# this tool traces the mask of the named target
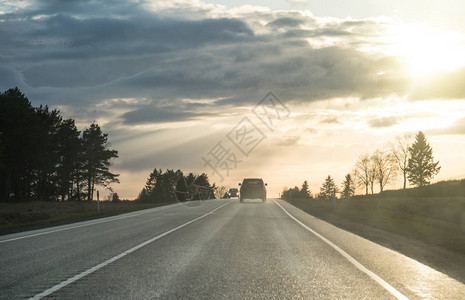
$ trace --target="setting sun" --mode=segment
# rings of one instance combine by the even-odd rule
[[[446,32],[437,30],[425,25],[419,24],[403,24],[392,28],[391,35],[388,39],[388,53],[399,57],[406,65],[411,75],[415,77],[428,77],[439,71],[452,71],[465,65],[465,58],[463,54],[465,50],[465,35],[454,32]]]

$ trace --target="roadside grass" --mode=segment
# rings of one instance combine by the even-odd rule
[[[327,201],[316,199],[294,199],[288,202],[301,209],[317,217],[344,228],[348,222],[365,225],[409,238],[419,240],[451,250],[462,254],[465,253],[465,197],[392,197],[386,198],[370,196],[336,200],[336,207],[333,207],[333,201]]]
[[[63,202],[35,202],[13,203],[0,203],[0,234],[6,234],[26,230],[64,224],[103,217],[155,207],[170,204],[174,202],[164,203],[156,203],[150,204],[131,201],[122,201],[118,202],[100,201],[100,215],[97,211],[97,201],[80,201],[65,201]]]
[[[431,194],[413,189],[408,190],[393,191],[376,195],[358,196],[351,199],[337,199],[335,208],[332,201],[328,201],[316,199],[296,199],[288,200],[289,203],[312,215],[328,222],[338,227],[351,232],[410,257],[465,283],[465,196],[453,181],[455,188],[447,190],[447,183],[441,183],[439,191],[429,187]],[[439,192],[442,196],[437,196]],[[432,194],[436,196],[428,196]]]
[[[414,188],[410,188],[398,190],[387,190],[379,194],[369,195],[371,197],[379,197],[383,198],[398,197],[419,197],[423,198],[440,197],[460,197],[465,196],[465,179],[460,180],[455,180],[443,181],[421,187]],[[360,195],[362,196],[356,196],[353,198],[363,198],[368,196]]]

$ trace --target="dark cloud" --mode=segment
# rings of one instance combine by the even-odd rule
[[[6,34],[6,36],[17,44],[23,42],[25,47],[16,47],[19,52],[13,53],[15,57],[27,61],[83,60],[81,59],[94,60],[99,58],[106,59],[115,56],[136,58],[142,55],[160,53],[169,53],[173,55],[172,51],[183,51],[212,44],[217,45],[242,42],[252,37],[253,33],[243,21],[235,19],[180,20],[161,18],[155,14],[151,16],[131,16],[122,19],[109,17],[88,18],[82,19],[67,15],[61,14],[43,18],[38,21],[21,21],[29,30],[23,32],[20,40]]]
[[[286,147],[292,147],[298,144],[299,140],[300,140],[300,136],[287,136],[285,137],[277,138],[272,142],[273,146],[288,148]]]
[[[304,132],[310,135],[313,135],[318,134],[319,131],[315,128],[308,128],[308,127],[304,129]]]
[[[383,118],[378,118],[372,119],[368,121],[369,126],[373,128],[384,128],[393,126],[399,123],[399,118],[397,117],[385,117]]]
[[[306,29],[294,29],[286,31],[283,35],[283,37],[288,38],[298,38],[319,37],[323,37],[340,36],[351,35],[351,33],[349,32],[335,29],[327,28],[317,28],[319,29],[314,29],[310,30]]]
[[[132,111],[123,114],[122,117],[125,124],[136,124],[153,123],[176,122],[185,121],[207,116],[210,114],[206,113],[201,113],[185,111],[180,111],[179,107],[152,107],[142,107]]]
[[[36,1],[25,9],[1,15],[0,45],[0,89],[4,90],[17,85],[36,103],[67,106],[78,108],[101,104],[109,98],[148,98],[155,107],[160,107],[157,99],[176,101],[184,99],[226,98],[214,103],[216,111],[236,105],[253,105],[271,89],[289,101],[301,102],[343,97],[369,98],[411,94],[412,99],[463,97],[465,93],[462,83],[465,71],[452,72],[423,87],[412,89],[409,79],[404,76],[402,65],[394,58],[356,50],[353,46],[374,43],[383,23],[375,20],[338,20],[321,22],[317,18],[294,11],[266,12],[255,11],[249,13],[211,17],[213,8],[205,4],[175,3],[170,7],[157,10],[148,9],[149,2],[113,1]],[[120,117],[127,124],[141,123],[185,120],[204,116],[191,107],[179,107],[177,112],[169,111],[162,115],[142,105],[130,106],[131,111]],[[335,46],[312,46],[308,39],[343,39]],[[381,71],[385,72],[383,76],[376,75]]]
[[[304,20],[290,17],[280,17],[282,18],[277,18],[277,19],[273,21],[268,23],[267,26],[278,28],[289,27],[297,27],[305,23]]]
[[[384,25],[388,25],[387,20],[365,19],[360,19],[358,20],[355,19],[351,20],[344,20],[341,22],[334,22],[330,25],[334,28],[336,28],[339,30],[354,32],[361,34],[364,33],[375,34],[379,34],[382,30]]]
[[[340,120],[335,116],[329,116],[331,117],[327,117],[320,121],[320,123],[327,124],[341,124]]]

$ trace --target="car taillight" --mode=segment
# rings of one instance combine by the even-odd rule
[[[263,186],[263,190],[267,189],[266,188],[264,183]]]

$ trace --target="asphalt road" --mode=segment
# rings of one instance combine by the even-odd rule
[[[121,299],[292,299],[387,299],[404,298],[464,299],[465,285],[416,261],[317,219],[280,200],[269,199],[265,204],[253,201],[241,204],[236,200],[211,200],[191,208],[178,204],[91,221],[9,235],[0,236],[0,299],[28,298]]]

